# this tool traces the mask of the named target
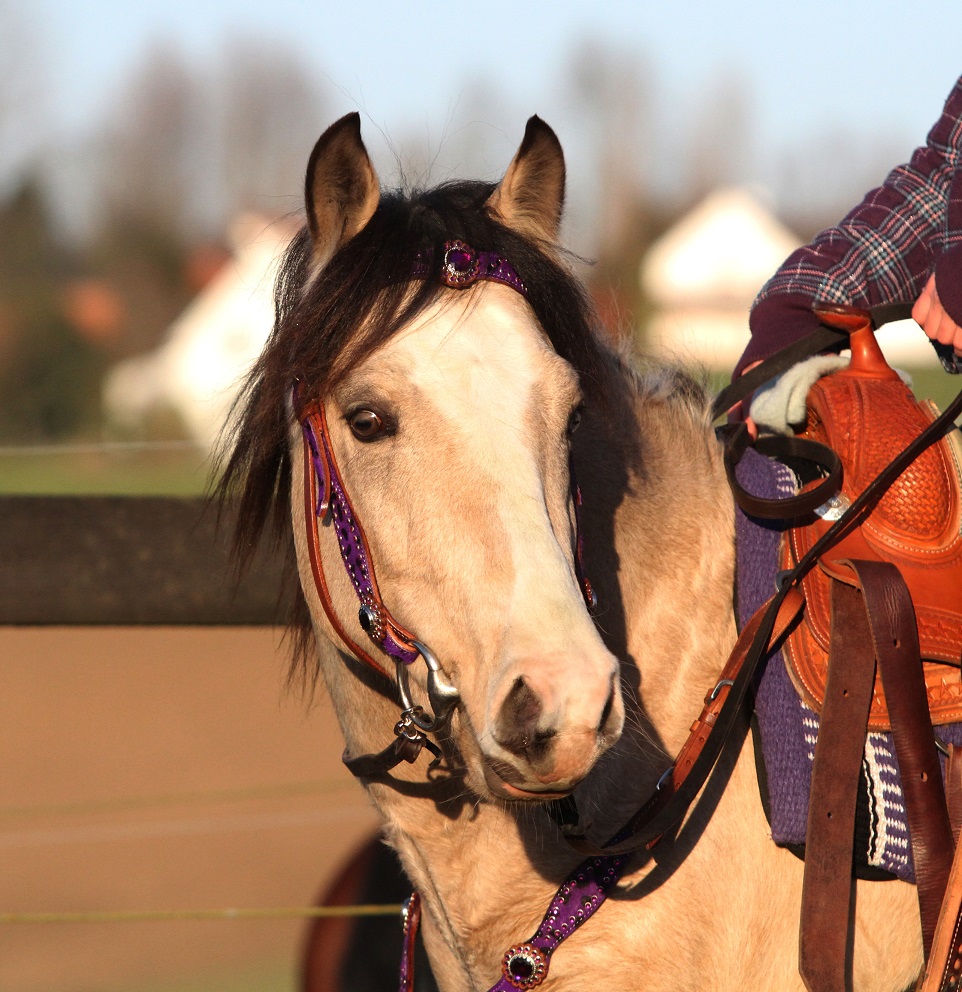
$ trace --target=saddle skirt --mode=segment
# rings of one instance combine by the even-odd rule
[[[962,679],[959,668],[962,651],[962,446],[957,429],[921,454],[887,491],[861,526],[853,529],[828,552],[803,580],[804,619],[786,640],[785,653],[791,678],[809,706],[819,712],[825,696],[830,624],[830,578],[851,581],[851,571],[835,563],[848,559],[881,560],[896,563],[906,580],[916,612],[926,688],[933,725],[962,721]],[[829,527],[837,511],[852,503],[878,473],[939,414],[933,403],[919,402],[895,371],[886,362],[869,326],[851,334],[852,360],[848,367],[818,380],[808,392],[807,422],[802,436],[834,448],[844,466],[841,493],[806,522],[791,528],[781,546],[781,568],[791,569]],[[877,675],[869,723],[871,730],[885,730],[891,727],[881,682]]]

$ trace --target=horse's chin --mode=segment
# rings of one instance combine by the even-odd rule
[[[529,782],[515,767],[494,759],[486,758],[483,763],[484,782],[494,797],[514,802],[547,802],[563,798],[571,793],[578,782],[551,783]]]

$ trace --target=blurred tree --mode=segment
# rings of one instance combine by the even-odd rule
[[[167,242],[177,242],[191,235],[198,218],[195,185],[204,165],[203,123],[205,114],[203,83],[180,50],[162,43],[147,52],[142,62],[136,66],[129,81],[119,89],[122,96],[110,111],[101,144],[98,190],[104,226],[115,224],[141,231],[153,230]]]
[[[46,112],[47,97],[44,53],[32,8],[6,0],[0,0],[0,189],[7,187],[8,192],[17,184],[19,174],[37,154],[49,116]]]
[[[125,355],[153,349],[196,291],[196,259],[204,245],[221,245],[231,219],[242,210],[257,210],[272,215],[300,208],[303,166],[325,118],[322,89],[302,63],[287,50],[253,39],[235,38],[225,43],[221,55],[202,68],[190,63],[182,52],[164,44],[150,49],[135,68],[103,130],[96,225],[85,255],[88,274],[101,277],[121,296],[124,319],[116,352]]]
[[[102,352],[74,332],[62,313],[59,288],[72,271],[72,259],[58,242],[37,180],[28,177],[0,208],[0,244],[17,246],[15,251],[0,251],[0,391],[5,401],[0,406],[0,437],[5,443],[64,437],[81,431],[96,423],[99,413],[99,379],[107,360]]]
[[[752,171],[752,106],[750,86],[737,70],[725,66],[705,84],[703,94],[691,119],[687,139],[687,189],[683,191],[683,199],[693,204],[717,188],[746,182]]]
[[[234,37],[225,44],[212,85],[211,110],[208,123],[215,146],[210,178],[216,185],[221,225],[239,210],[255,210],[273,215],[301,209],[303,178],[307,159],[314,142],[327,124],[328,102],[320,84],[306,66],[290,50],[260,39]]]
[[[616,335],[629,334],[644,322],[647,305],[640,288],[638,266],[641,256],[674,216],[656,192],[652,176],[658,147],[654,122],[654,81],[645,61],[634,52],[617,50],[591,39],[572,52],[566,72],[584,132],[596,157],[593,170],[596,264],[586,275],[609,331]]]

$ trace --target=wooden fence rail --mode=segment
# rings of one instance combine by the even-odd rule
[[[268,625],[281,622],[287,609],[280,599],[282,564],[278,554],[260,550],[249,572],[239,584],[232,580],[228,553],[229,525],[218,529],[214,510],[202,498],[104,496],[0,496],[0,625]]]

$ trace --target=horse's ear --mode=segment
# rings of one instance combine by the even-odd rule
[[[360,136],[360,115],[356,111],[343,117],[328,128],[317,141],[308,163],[305,185],[305,198],[307,221],[313,244],[314,263],[318,270],[327,263],[339,247],[363,229],[375,212],[380,198],[379,182]]]
[[[523,140],[503,179],[488,200],[488,208],[496,218],[506,225],[528,236],[554,243],[558,237],[565,192],[565,168],[562,147],[554,131],[537,116],[532,116],[527,123]]]

